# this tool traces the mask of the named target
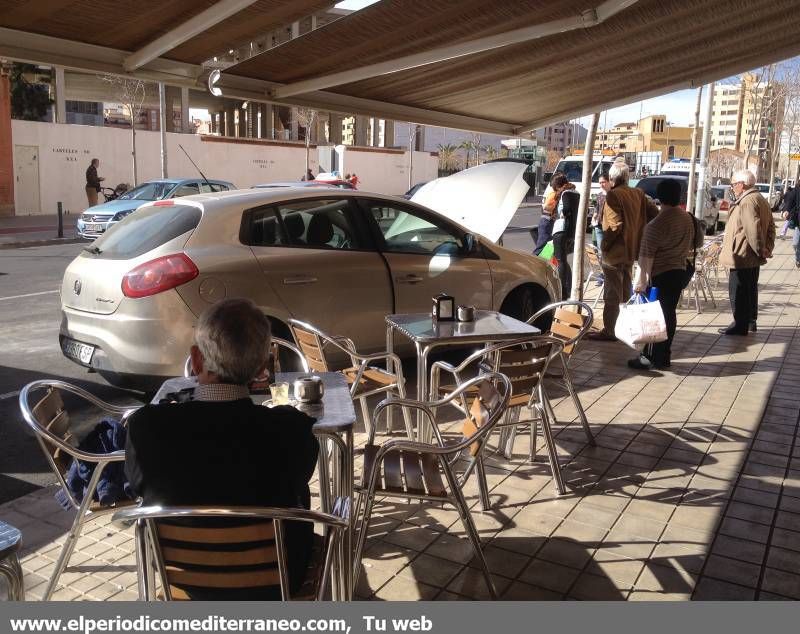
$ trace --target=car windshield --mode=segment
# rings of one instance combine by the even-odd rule
[[[641,179],[636,185],[637,188],[642,190],[646,195],[655,200],[659,200],[656,193],[659,183],[666,179],[656,177],[648,177],[650,178]],[[681,204],[685,204],[687,195],[688,183],[685,179],[681,184]]]
[[[570,182],[578,182],[582,181],[583,160],[562,160],[557,164],[556,171],[562,171]],[[592,182],[599,182],[600,171],[597,168],[600,161],[594,160],[592,166]],[[610,163],[603,163],[602,172],[607,175],[610,167]]]
[[[166,181],[156,181],[142,184],[128,191],[119,197],[119,199],[132,200],[145,200],[150,201],[164,199],[175,186],[178,182]]]

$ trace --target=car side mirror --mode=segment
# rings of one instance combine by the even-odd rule
[[[475,250],[477,245],[477,241],[473,233],[468,233],[463,236],[463,241],[462,254],[467,255],[472,254]]]

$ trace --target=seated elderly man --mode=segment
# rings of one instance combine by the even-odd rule
[[[266,368],[271,333],[269,321],[251,301],[244,299],[228,299],[213,305],[200,316],[195,331],[195,344],[191,348],[191,362],[199,384],[191,402],[145,405],[129,418],[125,467],[131,486],[147,505],[178,506],[269,506],[310,508],[309,482],[315,468],[318,452],[318,443],[312,432],[313,419],[293,408],[286,406],[268,408],[252,403],[247,385]],[[301,586],[312,548],[313,528],[311,524],[294,523],[287,527],[287,551],[292,589]],[[264,596],[255,589],[222,590],[209,597],[187,589],[189,595],[199,599],[263,599],[280,597]]]

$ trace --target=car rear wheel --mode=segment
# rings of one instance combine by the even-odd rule
[[[543,288],[533,285],[529,285],[515,288],[507,297],[500,308],[500,312],[521,321],[526,321],[536,312],[546,305],[551,301],[549,296]],[[544,331],[550,328],[550,318],[537,320],[535,325]]]

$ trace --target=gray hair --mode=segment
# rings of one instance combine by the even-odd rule
[[[205,369],[215,374],[220,382],[245,385],[254,379],[264,367],[268,358],[271,330],[270,321],[250,299],[226,299],[208,308],[199,318],[195,331],[195,342],[203,356]]]
[[[627,165],[624,161],[619,159],[614,161],[609,171],[608,179],[614,186],[627,185],[629,178],[629,169]]]
[[[747,170],[737,170],[733,175],[731,179],[731,183],[743,182],[746,188],[750,188],[754,186],[756,182],[756,177],[751,171]]]

